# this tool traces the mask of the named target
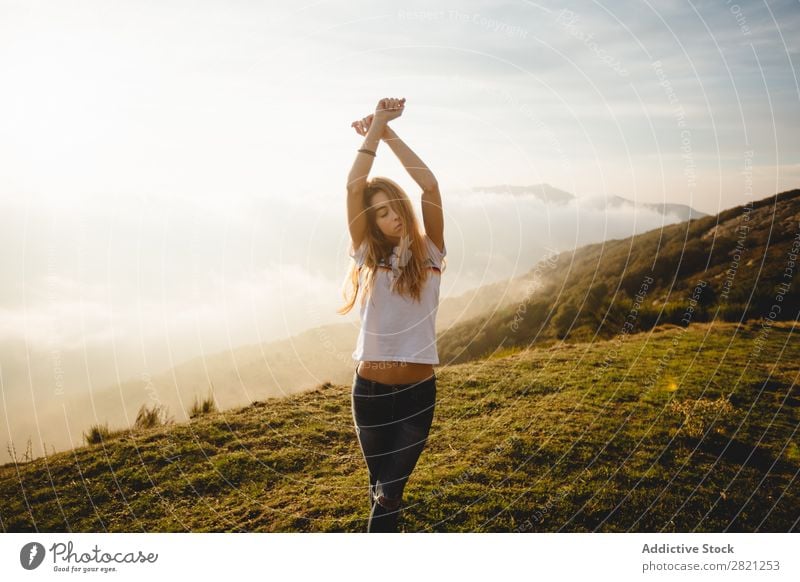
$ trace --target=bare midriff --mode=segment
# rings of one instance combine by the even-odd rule
[[[392,361],[361,361],[358,366],[357,371],[358,375],[368,380],[372,380],[386,384],[409,384],[429,379],[434,375],[434,369],[433,364],[419,363],[412,363]]]

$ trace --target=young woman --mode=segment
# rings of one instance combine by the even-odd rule
[[[350,172],[347,189],[347,208],[354,263],[350,275],[352,293],[339,313],[345,314],[352,309],[361,290],[361,327],[353,357],[359,363],[355,371],[351,396],[352,411],[357,437],[369,471],[370,517],[367,532],[396,532],[404,487],[425,446],[433,419],[436,397],[436,376],[432,366],[439,363],[435,335],[435,322],[439,299],[440,278],[444,268],[443,210],[437,181],[430,170],[387,124],[404,112],[405,99],[385,98],[378,103],[375,113],[353,123],[352,127],[365,138]],[[421,202],[425,232],[421,234],[411,200],[398,184],[384,176],[367,179],[381,139],[387,144],[422,190]]]

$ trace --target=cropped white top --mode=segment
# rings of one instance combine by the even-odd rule
[[[426,233],[423,237],[429,251],[429,275],[420,292],[420,302],[392,290],[392,285],[395,275],[388,261],[382,261],[378,266],[374,285],[371,296],[360,307],[361,327],[352,357],[355,361],[400,361],[404,362],[438,364],[439,360],[436,344],[435,323],[438,308],[442,266],[442,260],[446,255],[446,245],[441,252]],[[354,251],[351,244],[349,255],[354,259],[359,270],[359,278],[367,271],[360,268],[364,265],[366,249],[366,240]],[[399,247],[395,247],[394,254],[398,253]]]

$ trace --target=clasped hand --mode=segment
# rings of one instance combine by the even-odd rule
[[[365,136],[373,122],[376,119],[385,124],[392,120],[401,116],[404,110],[405,102],[405,98],[398,99],[396,98],[384,98],[379,101],[374,114],[371,114],[359,120],[352,122],[351,125],[359,135]]]

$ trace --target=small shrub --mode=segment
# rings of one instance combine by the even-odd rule
[[[111,433],[106,422],[102,425],[95,425],[90,428],[88,433],[83,433],[84,440],[88,445],[99,444],[110,437]]]
[[[13,441],[7,444],[7,450],[10,457],[15,464],[25,462],[29,462],[33,460],[32,446],[32,442],[30,436],[27,442],[26,450],[22,459],[17,457],[16,449],[14,446]]]
[[[213,384],[212,384],[207,397],[201,401],[199,401],[196,395],[190,411],[189,418],[195,418],[201,415],[216,412],[217,408],[213,396]]]
[[[134,429],[147,429],[159,426],[168,425],[173,423],[173,419],[167,417],[167,410],[165,406],[156,404],[149,410],[144,403],[138,413],[134,425]]]

